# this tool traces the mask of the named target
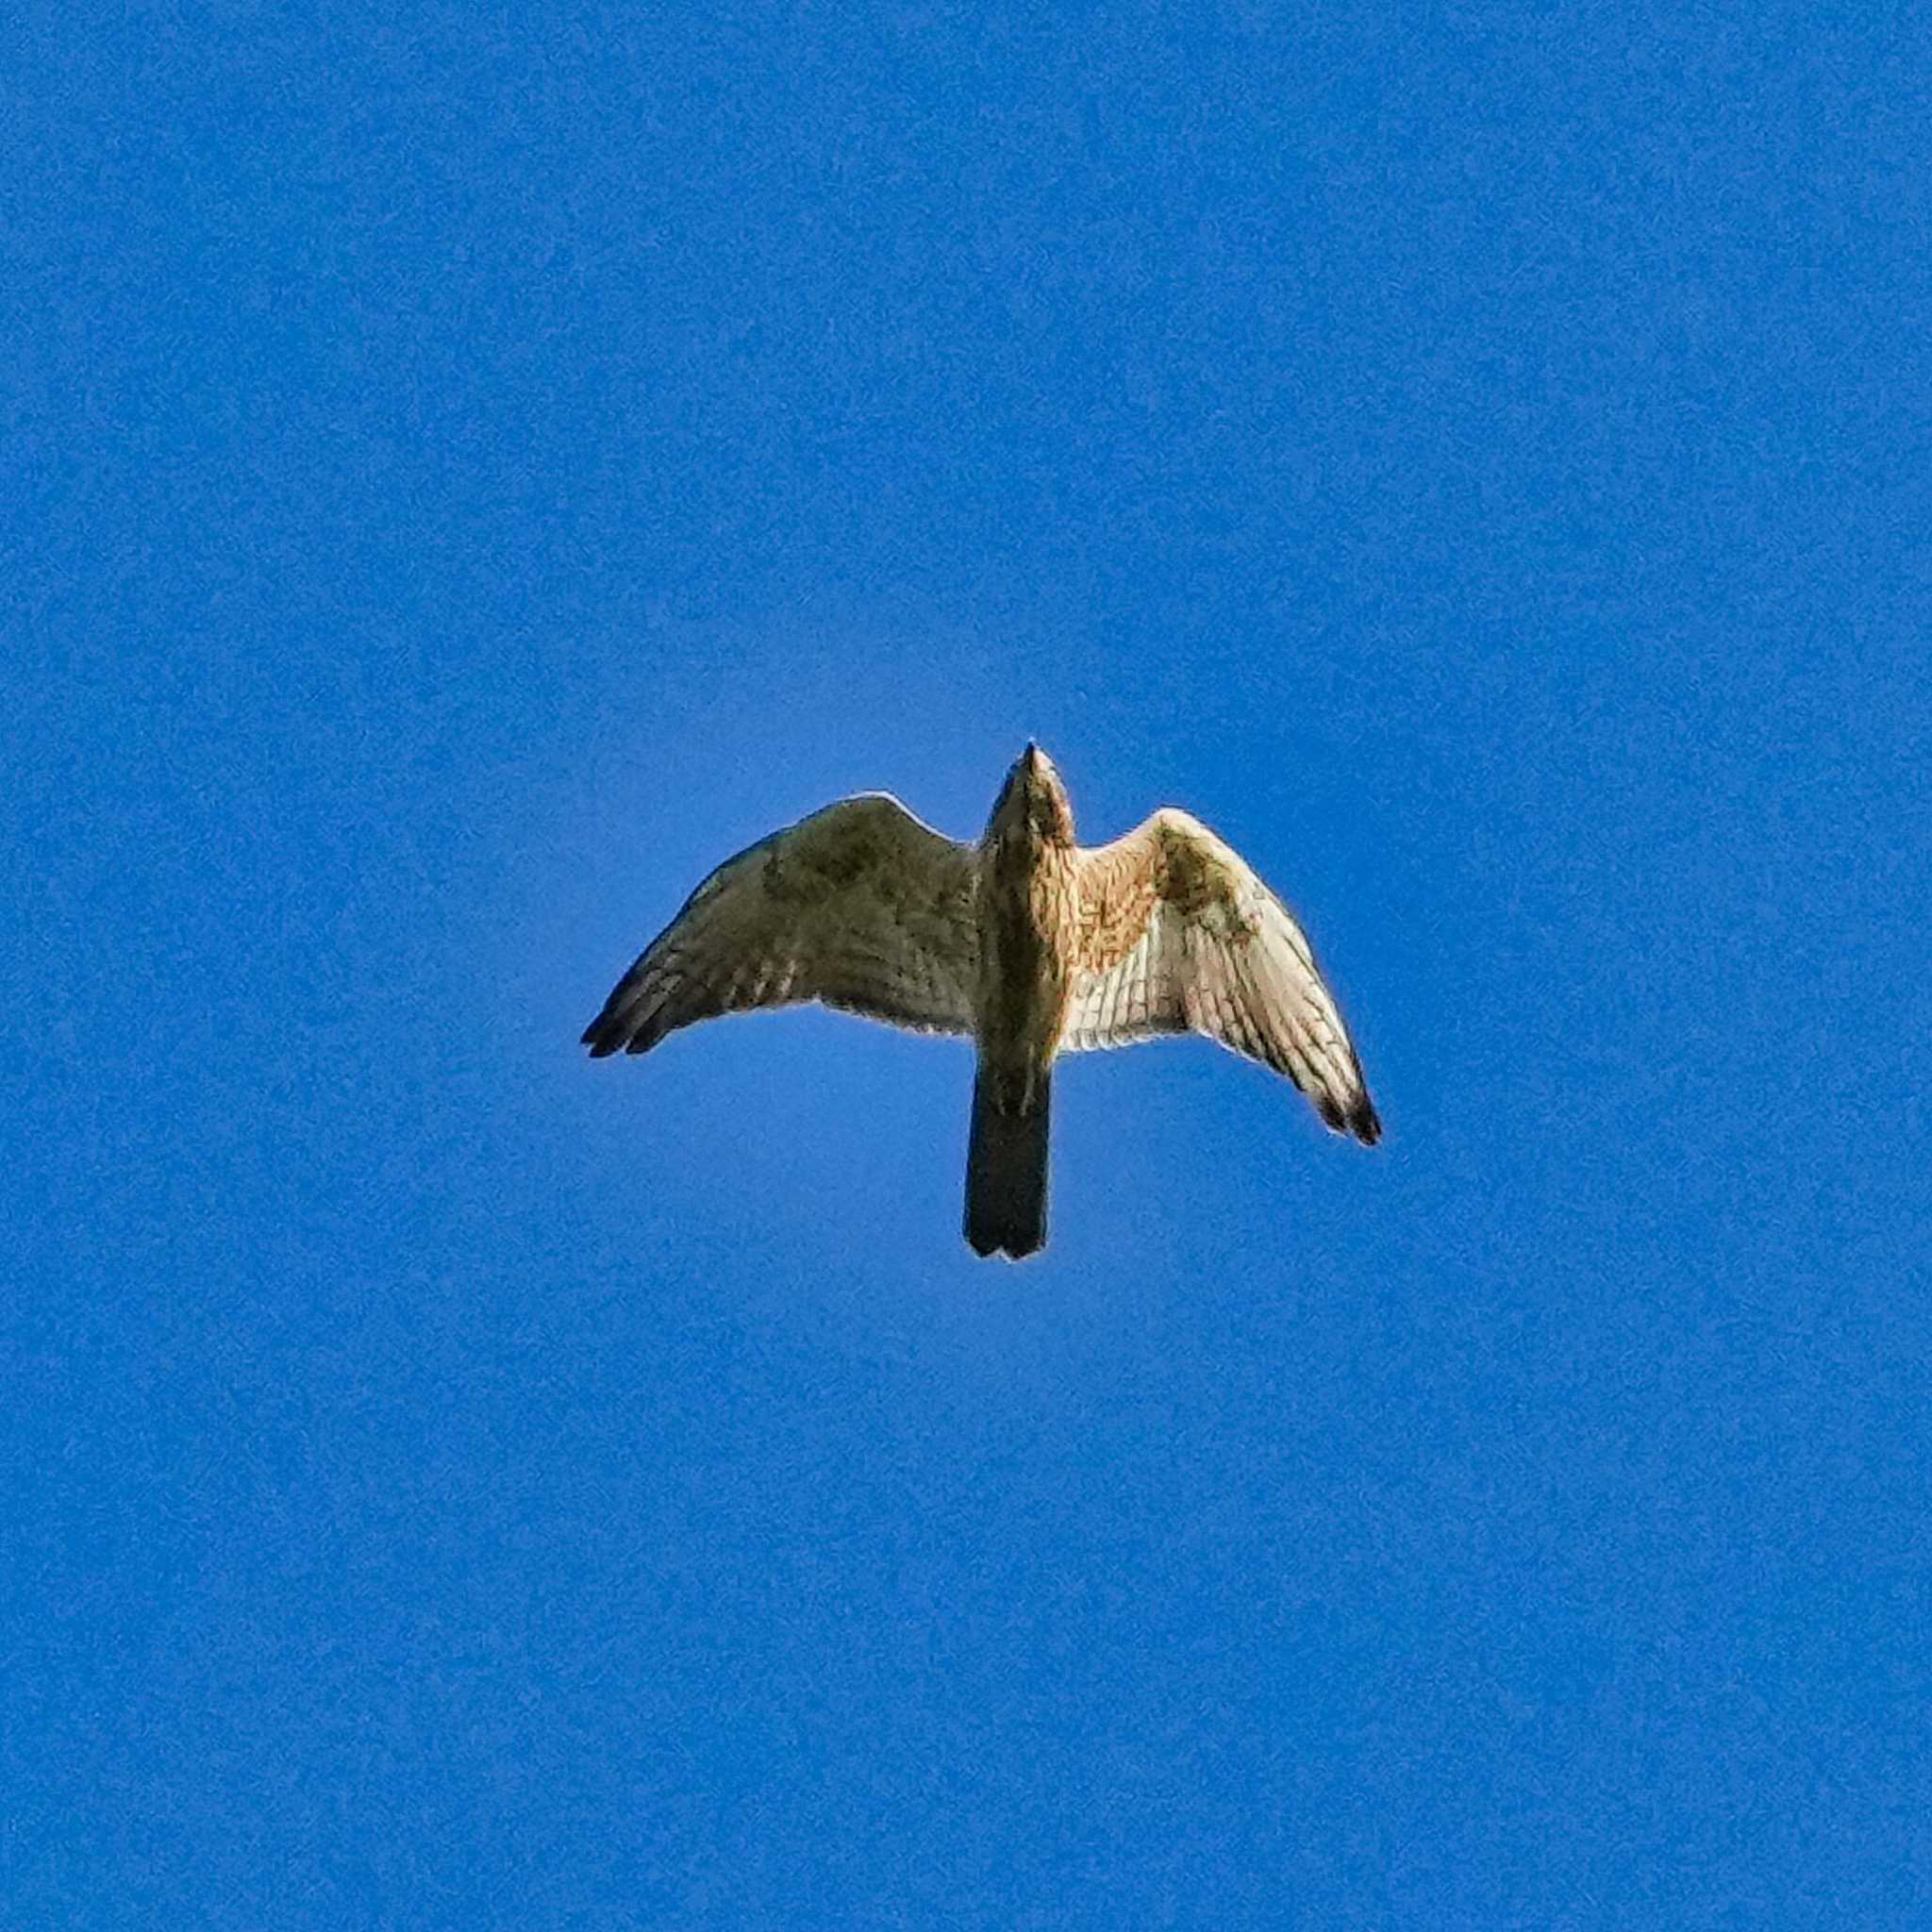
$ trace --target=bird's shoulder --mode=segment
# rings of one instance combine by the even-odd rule
[[[1083,893],[1098,924],[1114,929],[1124,921],[1141,924],[1158,912],[1241,931],[1253,931],[1253,900],[1261,889],[1257,875],[1234,849],[1194,816],[1175,807],[1162,807],[1123,838],[1082,854]]]
[[[974,877],[971,851],[921,821],[897,797],[873,791],[838,800],[761,840],[714,873],[692,896],[692,908],[710,897],[756,898],[793,915],[868,899],[949,904],[969,899]]]

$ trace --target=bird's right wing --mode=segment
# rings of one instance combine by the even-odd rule
[[[1080,855],[1079,879],[1082,945],[1059,1046],[1066,1051],[1113,1046],[1167,1034],[1194,1030],[1291,1078],[1331,1127],[1373,1144],[1381,1130],[1349,1033],[1304,934],[1281,902],[1234,851],[1190,815],[1166,808],[1122,840]]]
[[[582,1038],[593,1056],[644,1052],[675,1028],[725,1012],[814,1001],[910,1027],[941,1032],[972,1032],[978,969],[975,854],[926,826],[891,796],[873,792],[840,801],[757,843],[713,871],[618,984]]]

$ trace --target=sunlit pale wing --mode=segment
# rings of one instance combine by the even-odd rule
[[[1302,931],[1278,899],[1231,848],[1186,813],[1161,810],[1126,838],[1079,855],[1081,941],[1061,1050],[1102,1048],[1183,1031],[1197,1031],[1292,1078],[1331,1127],[1373,1144],[1381,1128],[1343,1020]]]
[[[874,792],[841,801],[750,847],[711,873],[623,978],[582,1038],[594,1056],[644,1052],[675,1028],[728,1011],[816,1001],[910,1027],[945,1032],[971,1032],[978,967],[974,853],[923,824],[891,797]]]

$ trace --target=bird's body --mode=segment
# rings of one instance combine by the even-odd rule
[[[1008,824],[997,813],[977,856],[980,981],[974,1029],[982,1066],[1002,1092],[1019,1106],[1050,1069],[1070,999],[1076,947],[1077,892],[1072,841],[1057,842],[1012,813]]]
[[[815,1000],[918,1029],[971,1034],[978,1054],[968,1173],[965,1234],[976,1251],[1023,1257],[1043,1245],[1052,1063],[1058,1054],[1194,1029],[1291,1077],[1332,1127],[1373,1144],[1380,1127],[1345,1026],[1299,928],[1279,901],[1231,849],[1187,814],[1164,808],[1125,838],[1095,850],[1077,847],[1068,796],[1050,761],[1030,744],[1011,771],[977,847],[943,839],[883,793],[845,799],[754,846],[713,872],[621,981],[583,1037],[594,1056],[646,1050],[674,1028],[727,1011]]]

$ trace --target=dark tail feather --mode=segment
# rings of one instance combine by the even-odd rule
[[[991,1085],[983,1074],[976,1074],[968,1158],[964,1231],[968,1243],[982,1256],[1003,1251],[1017,1260],[1041,1248],[1045,1240],[1051,1076],[1041,1075],[1030,1110],[1021,1114],[1001,1113],[993,1105]]]

